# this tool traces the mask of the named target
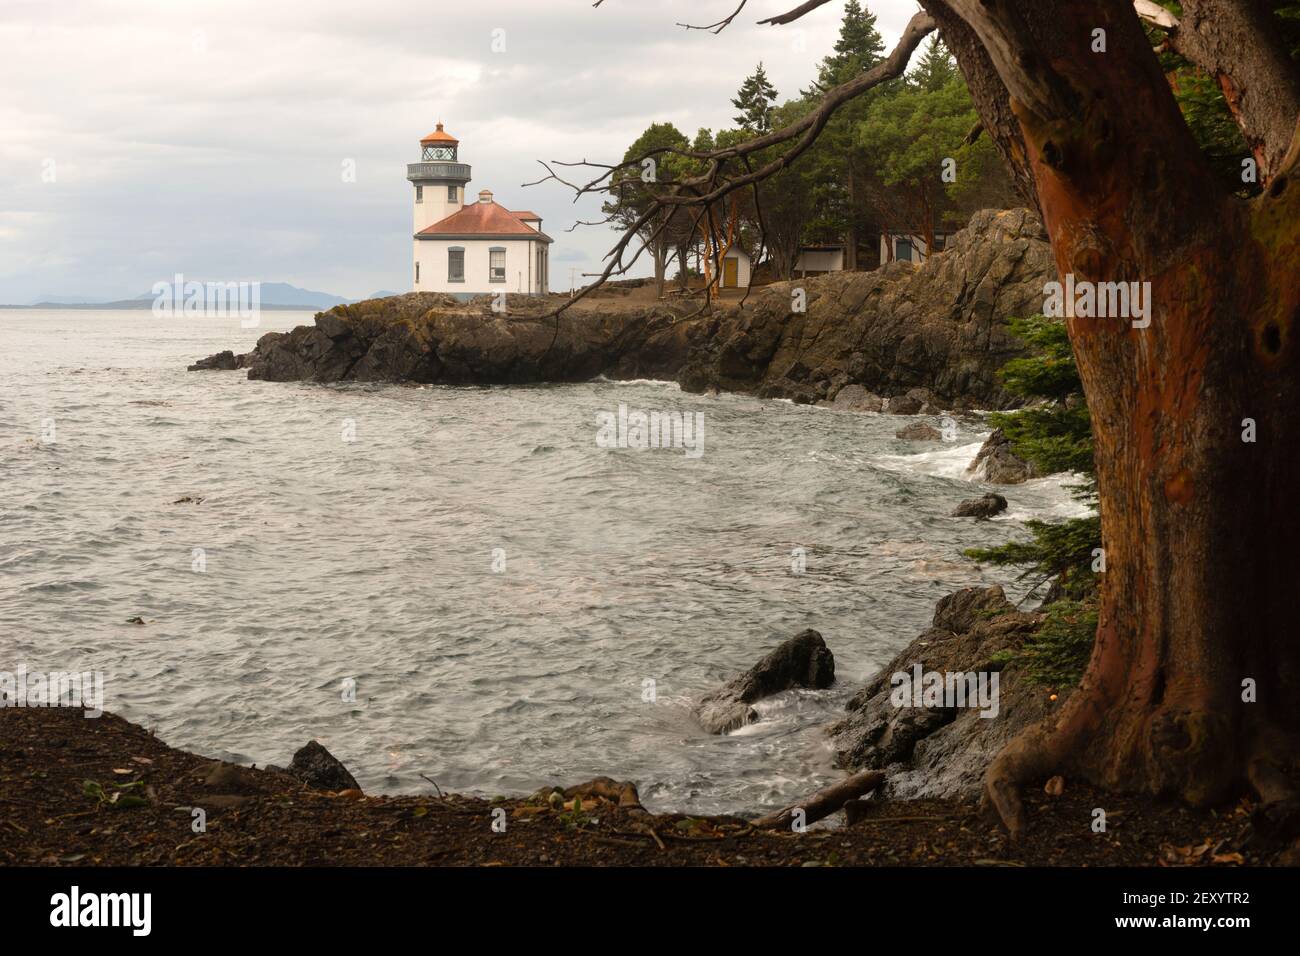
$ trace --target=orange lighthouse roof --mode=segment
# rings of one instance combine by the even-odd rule
[[[435,131],[429,134],[420,141],[422,145],[434,144],[439,143],[458,144],[459,140],[444,131],[444,127],[442,122],[438,122]]]

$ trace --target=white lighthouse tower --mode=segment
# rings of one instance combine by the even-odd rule
[[[471,178],[471,166],[458,161],[459,142],[438,123],[435,131],[421,140],[421,162],[408,164],[407,177],[414,187],[413,290],[442,292],[464,297],[496,292],[547,294],[550,245],[554,241],[541,230],[541,218],[529,211],[510,211],[494,201],[492,192],[482,189],[476,200],[466,204],[464,191]]]
[[[438,122],[435,130],[421,140],[421,162],[408,164],[408,178],[414,186],[414,232],[418,233],[427,227],[463,209],[465,187],[471,177],[471,166],[458,162],[459,141],[445,131],[443,123]]]

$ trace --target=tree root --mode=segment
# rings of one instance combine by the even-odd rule
[[[1023,731],[1019,736],[1007,743],[990,764],[985,776],[985,794],[980,807],[994,810],[1014,843],[1022,837],[1027,826],[1027,818],[1019,791],[1024,784],[1050,776],[1058,769],[1089,724],[1087,717],[1096,710],[1085,707],[1083,700],[1075,697],[1067,705],[1068,709],[1057,718],[1049,717]]]

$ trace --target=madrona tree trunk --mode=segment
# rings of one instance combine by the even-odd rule
[[[1062,278],[1071,273],[1076,283],[1149,282],[1148,317],[1066,319],[1093,420],[1105,560],[1097,640],[1085,679],[1055,719],[1013,741],[990,766],[986,792],[1014,835],[1025,825],[1018,787],[1061,770],[1111,788],[1178,796],[1200,806],[1222,799],[1249,781],[1269,801],[1290,795],[1281,770],[1295,758],[1300,718],[1300,272],[1300,153],[1291,121],[1289,144],[1264,143],[1257,151],[1281,156],[1261,197],[1243,202],[1216,185],[1180,114],[1132,7],[1121,0],[922,0],[966,72],[985,126],[1020,183],[1031,180]],[[1279,77],[1238,75],[1231,82],[1242,92],[1278,84]]]

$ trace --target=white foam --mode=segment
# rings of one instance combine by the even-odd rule
[[[987,435],[974,442],[963,444],[948,444],[936,450],[909,455],[883,455],[876,458],[873,463],[887,470],[919,473],[939,477],[970,481],[977,481],[979,477],[967,473],[967,469],[982,446]]]

